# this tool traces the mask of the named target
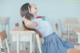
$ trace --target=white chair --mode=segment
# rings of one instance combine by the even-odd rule
[[[67,38],[68,36],[68,41],[70,41],[70,39],[76,39],[77,37],[77,35],[73,32],[76,31],[78,29],[80,29],[80,25],[79,20],[78,18],[66,18],[64,21],[64,30],[62,30],[62,34],[64,35],[68,35]],[[77,41],[76,40],[76,42],[77,42]]]
[[[7,49],[7,53],[9,53],[9,48],[7,40],[7,35],[5,30],[4,30],[0,32],[0,50],[2,50],[3,46],[2,47],[2,42],[5,41]],[[2,53],[2,51],[0,51],[0,53]]]

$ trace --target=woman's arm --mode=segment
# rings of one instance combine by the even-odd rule
[[[25,25],[26,27],[27,25],[27,27],[32,29],[38,26],[39,25],[35,22],[30,22],[32,21],[25,19],[27,18],[23,18],[22,22],[23,21]],[[39,38],[41,43],[43,43],[43,40],[42,35],[39,31],[35,30],[34,30],[38,35],[39,33]]]
[[[32,29],[38,26],[39,25],[35,22],[32,22],[29,20],[25,18],[23,18],[22,21],[24,22],[25,26]]]

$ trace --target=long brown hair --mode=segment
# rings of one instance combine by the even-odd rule
[[[21,16],[24,17],[24,15],[26,19],[31,20],[34,16],[33,15],[29,13],[30,8],[31,10],[31,5],[28,3],[26,3],[22,5],[20,11]],[[26,26],[25,25],[23,21],[22,20],[23,25],[25,28],[26,29],[33,30],[31,29]]]
[[[23,4],[20,10],[20,13],[23,18],[25,15],[25,19],[26,17],[29,21],[30,20],[34,17],[33,15],[29,13],[29,8],[31,8],[31,5],[28,3],[24,3],[26,4]],[[33,30],[37,33],[39,33],[39,36],[42,37],[42,34],[38,31],[34,29],[31,29],[24,25],[26,24],[22,21],[24,28],[29,30]]]

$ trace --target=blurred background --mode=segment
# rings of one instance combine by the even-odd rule
[[[38,14],[36,14],[42,16],[46,16],[46,17],[50,22],[54,30],[57,30],[56,34],[57,33],[60,38],[61,36],[61,38],[69,41],[69,40],[75,43],[78,43],[76,42],[80,43],[80,36],[76,36],[76,34],[72,31],[77,31],[74,29],[78,29],[79,33],[80,31],[80,0],[0,0],[0,18],[3,18],[7,17],[5,18],[9,17],[9,22],[10,20],[9,24],[10,22],[9,29],[12,30],[14,28],[16,23],[19,23],[20,26],[22,26],[22,19],[21,21],[22,17],[20,15],[20,9],[22,5],[28,2],[32,4],[33,3],[35,3],[37,5],[38,9]],[[71,36],[73,39],[70,38],[69,35],[73,35]],[[0,25],[0,31],[2,29]],[[65,29],[64,25],[67,26]],[[14,45],[15,46],[11,46],[11,48],[16,46]],[[70,28],[68,28],[69,25]],[[0,21],[2,22],[1,19]],[[65,35],[67,36],[62,36]],[[55,25],[55,29],[54,27]],[[76,37],[74,38],[72,37]]]
[[[19,22],[21,22],[20,9],[20,8],[23,4],[28,2],[31,3],[35,3],[37,5],[38,9],[38,15],[46,16],[48,18],[52,25],[55,25],[53,24],[60,21],[58,20],[64,20],[66,18],[80,18],[80,1],[78,0],[0,0],[0,17],[9,17],[10,19],[10,28],[11,30],[14,26],[14,23]]]

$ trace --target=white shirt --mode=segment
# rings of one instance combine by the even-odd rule
[[[50,23],[48,21],[41,18],[37,18],[39,19],[33,19],[32,21],[37,23],[38,25],[38,26],[34,28],[39,31],[42,35],[44,37],[48,36],[49,35],[54,32],[52,28]]]

